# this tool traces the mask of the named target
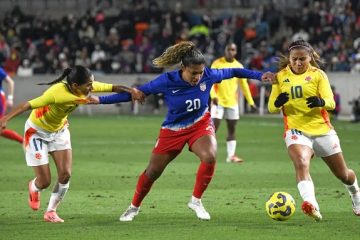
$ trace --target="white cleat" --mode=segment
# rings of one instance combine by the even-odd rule
[[[131,204],[121,216],[120,216],[119,220],[123,222],[128,222],[133,220],[136,215],[138,215],[139,211],[140,211],[140,207],[136,207]]]
[[[188,207],[194,211],[199,219],[202,220],[210,220],[210,216],[208,212],[205,209],[200,199],[195,200],[193,197],[188,204]]]
[[[359,192],[353,195],[351,195],[352,203],[352,207],[353,211],[356,216],[360,216],[360,194]]]

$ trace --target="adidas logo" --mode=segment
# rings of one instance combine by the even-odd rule
[[[282,82],[290,82],[289,79],[287,79]]]

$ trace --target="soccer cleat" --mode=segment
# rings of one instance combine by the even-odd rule
[[[235,155],[231,156],[233,157],[227,157],[226,162],[229,163],[243,163],[244,161],[244,160]]]
[[[355,193],[357,194],[351,195],[352,203],[352,207],[353,211],[356,216],[360,216],[360,194],[359,192]]]
[[[138,216],[139,210],[140,212],[140,207],[136,207],[131,204],[126,210],[120,217],[119,220],[125,222],[132,221],[137,214]]]
[[[44,215],[44,220],[47,222],[59,223],[59,222],[61,223],[65,221],[59,217],[55,211],[46,211]]]
[[[313,218],[317,222],[322,220],[322,216],[318,210],[316,209],[314,205],[307,201],[304,201],[301,207],[303,212],[307,215]]]
[[[28,202],[29,206],[35,211],[39,209],[40,207],[40,192],[31,191],[31,185],[33,180],[32,179],[29,183],[28,188],[29,195]]]
[[[205,209],[200,199],[199,200],[195,200],[193,199],[188,203],[188,207],[194,211],[199,219],[202,220],[210,220],[210,216],[208,212]]]

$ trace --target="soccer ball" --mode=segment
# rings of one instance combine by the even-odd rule
[[[275,220],[282,221],[288,220],[294,213],[296,208],[296,206],[295,202],[293,198],[289,193],[285,192],[276,192],[272,194],[271,195],[267,201],[265,206],[267,214],[273,219]]]

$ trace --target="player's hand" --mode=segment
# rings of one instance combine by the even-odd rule
[[[309,108],[319,107],[323,107],[325,104],[325,103],[324,99],[321,98],[317,96],[311,96],[306,99],[306,102]]]
[[[261,76],[261,81],[265,82],[274,83],[275,83],[276,79],[275,81],[275,74],[271,72],[268,71],[268,72],[263,73],[262,78]]]
[[[100,103],[99,98],[98,96],[94,95],[89,95],[86,100],[87,100],[87,104],[98,104]]]
[[[141,91],[136,88],[131,88],[131,94],[132,100],[133,102],[135,101],[139,101],[142,105],[145,101],[145,99],[146,95]]]
[[[212,104],[216,106],[218,105],[218,97],[217,99],[216,97],[212,99]]]
[[[9,108],[13,107],[13,99],[9,99],[9,97],[6,102],[6,103]]]
[[[255,104],[250,106],[251,110],[252,113],[256,113],[258,110],[258,108]]]
[[[275,107],[279,108],[283,106],[289,99],[289,94],[287,92],[283,92],[281,93],[280,93],[274,103]]]

